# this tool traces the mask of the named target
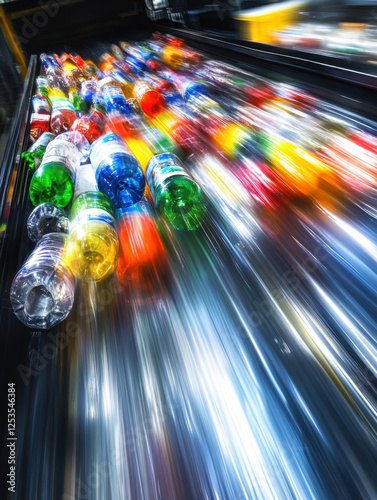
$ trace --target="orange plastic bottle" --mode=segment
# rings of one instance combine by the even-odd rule
[[[118,210],[117,217],[118,233],[120,242],[120,253],[117,270],[117,275],[120,282],[123,286],[129,286],[147,291],[154,289],[157,283],[164,278],[168,265],[166,252],[153,216],[152,208],[146,195],[138,203],[126,209],[122,209]]]

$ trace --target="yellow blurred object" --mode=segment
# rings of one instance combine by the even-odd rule
[[[339,23],[339,27],[342,29],[349,30],[365,30],[367,27],[368,26],[364,23]]]
[[[293,0],[271,5],[236,12],[234,17],[239,23],[239,29],[241,38],[263,43],[273,44],[275,40],[275,32],[282,31],[285,27],[294,25],[298,19],[299,9],[309,2],[298,0]]]
[[[306,196],[314,199],[324,205],[332,204],[332,200],[341,192],[338,176],[333,173],[330,167],[323,163],[315,156],[304,149],[288,142],[280,141],[275,141],[270,151],[269,156],[272,163],[281,177],[296,194]]]
[[[9,46],[16,60],[19,67],[20,72],[23,78],[25,78],[27,71],[26,61],[20,45],[15,34],[11,23],[2,6],[0,6],[0,27],[3,32]]]
[[[179,69],[182,63],[182,53],[178,48],[170,46],[166,46],[163,50],[162,57],[164,62],[173,69],[175,70]]]
[[[134,89],[132,84],[124,78],[118,73],[115,73],[113,76],[114,79],[120,87],[122,91],[124,96],[127,100],[135,98],[135,94]]]
[[[63,91],[59,89],[48,87],[47,90],[48,95],[49,99],[57,97],[67,97],[64,91]]]
[[[242,143],[249,137],[250,133],[249,129],[247,127],[233,123],[229,123],[224,126],[220,127],[215,133],[213,139],[215,144],[231,158],[235,155],[238,146]]]
[[[144,172],[150,159],[154,156],[154,154],[145,142],[141,139],[133,137],[129,137],[126,141],[128,147],[132,153],[136,158],[139,162],[141,167]]]
[[[175,126],[179,123],[179,119],[174,116],[171,112],[165,111],[154,118],[150,118],[149,121],[151,125],[166,133],[170,136]]]
[[[79,225],[72,231],[67,240],[66,249],[67,257],[67,261],[72,271],[76,277],[86,282],[103,280],[112,274],[116,267],[117,263],[119,248],[119,243],[116,231],[109,224],[91,221],[85,224]]]

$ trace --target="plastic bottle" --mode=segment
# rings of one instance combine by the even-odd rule
[[[105,118],[105,122],[104,131],[105,134],[110,132],[118,134],[122,139],[127,139],[131,134],[132,136],[132,131],[129,125],[129,121],[126,118],[124,114],[117,112],[113,112],[108,114]]]
[[[165,109],[166,105],[165,100],[163,96],[144,81],[139,81],[135,83],[134,89],[136,98],[143,112],[149,117],[153,117],[161,113]]]
[[[154,156],[150,161],[146,170],[146,177],[156,207],[174,228],[180,230],[195,230],[200,224],[206,211],[202,193],[200,188],[192,178],[175,155],[170,153],[164,153]]]
[[[87,80],[83,82],[80,92],[81,96],[84,100],[89,106],[96,102],[96,100],[101,92],[98,81],[92,78]]]
[[[129,57],[131,57],[139,63],[138,67],[142,70],[149,71],[157,71],[162,67],[156,55],[152,52],[142,47],[138,46],[132,46],[128,43],[126,47],[123,43],[123,46]]]
[[[76,111],[71,103],[67,98],[59,97],[53,97],[52,100],[51,127],[51,131],[57,135],[63,132],[69,131],[73,123],[77,117]]]
[[[75,145],[78,150],[79,154],[79,163],[84,164],[89,163],[90,144],[84,135],[77,131],[70,131],[59,135],[55,140],[67,141]],[[73,162],[76,167],[77,164],[76,159],[74,159]],[[76,153],[74,149],[74,156]]]
[[[50,131],[50,115],[46,114],[41,114],[31,113],[30,124],[29,139],[31,143],[36,142],[41,136],[43,134]]]
[[[106,109],[109,112],[114,111],[118,111],[127,114],[131,113],[131,109],[126,99],[119,84],[111,78],[106,78],[98,82],[101,88],[103,93],[103,97]]]
[[[45,132],[38,138],[26,152],[22,153],[22,158],[24,158],[25,163],[30,170],[33,171],[37,169],[41,163],[43,157],[46,150],[47,145],[55,138],[55,135],[49,132]]]
[[[162,279],[167,270],[168,265],[166,252],[154,219],[151,204],[145,195],[139,202],[131,207],[118,210],[116,214],[117,218],[117,225],[120,244],[120,250],[117,271],[118,280],[125,286],[129,285],[135,288],[142,289],[148,291],[153,290],[158,280]]]
[[[88,107],[85,101],[82,97],[79,92],[75,87],[71,86],[69,92],[69,99],[73,106],[78,116],[82,116],[82,115],[87,113],[88,111]]]
[[[68,233],[69,221],[67,213],[62,209],[51,203],[47,202],[39,205],[32,211],[28,218],[27,225],[27,230],[29,238],[35,243],[41,239],[45,235],[51,233]]]
[[[53,203],[60,207],[65,207],[71,200],[74,190],[75,170],[79,163],[80,156],[77,147],[73,144],[67,141],[63,140],[56,141],[56,139],[49,144],[47,148],[41,164],[32,177],[29,190],[31,202],[36,206],[42,203],[49,202]]]
[[[49,101],[48,98],[37,94],[32,97],[31,107],[32,113],[39,114],[44,114],[50,116],[51,114],[51,106]]]
[[[148,83],[151,87],[162,95],[167,103],[167,104],[174,103],[184,103],[181,96],[172,82],[165,79],[157,77],[154,75],[148,74],[143,75],[143,80]]]
[[[40,240],[35,249],[15,276],[11,287],[10,300],[14,313],[21,322],[32,328],[49,329],[66,318],[71,310],[74,302],[74,291],[75,285],[73,275],[66,261],[64,248],[66,235],[59,233],[53,233],[45,236]]]
[[[77,144],[85,140],[81,134],[72,132],[67,132],[58,136],[52,141],[47,146],[44,158],[44,163],[50,156],[53,157],[59,156],[67,158],[74,171],[75,172],[80,163],[80,153]]]
[[[82,72],[69,56],[63,62],[61,67],[64,74],[68,81],[70,86],[77,86],[79,80],[82,76]]]
[[[80,132],[87,140],[91,143],[100,137],[103,131],[104,126],[105,122],[105,116],[106,110],[102,106],[98,105],[93,105],[90,110],[89,113],[76,119],[72,126],[71,130]]]
[[[67,243],[67,259],[76,277],[88,282],[93,281],[100,281],[106,278],[116,269],[119,247],[118,237],[115,228],[115,220],[111,200],[104,194],[98,191],[92,169],[90,165],[80,166],[78,171],[75,194],[75,199],[72,205],[70,233]]]
[[[123,140],[118,134],[111,133],[102,136],[91,145],[90,159],[94,169],[99,189],[104,193],[107,194],[113,203],[115,208],[120,208],[129,206],[139,201],[143,195],[145,187],[145,180],[143,172],[138,162],[135,157],[131,155]]]
[[[43,76],[38,76],[36,79],[36,94],[39,95],[49,98],[48,97],[49,84],[47,78]]]
[[[58,89],[62,91],[67,95],[69,87],[69,82],[64,73],[58,62],[52,57],[45,54],[41,54],[40,57],[46,77],[49,83],[49,86],[54,89]]]

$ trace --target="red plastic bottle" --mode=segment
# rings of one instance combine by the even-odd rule
[[[135,84],[134,89],[135,95],[138,102],[143,112],[148,116],[153,117],[158,115],[164,110],[166,105],[165,100],[163,96],[144,81],[140,81]]]
[[[106,116],[104,130],[104,134],[111,132],[119,135],[124,139],[126,139],[132,135],[132,132],[130,128],[127,120],[123,113],[115,112],[110,113]]]
[[[89,112],[81,117],[76,119],[72,126],[71,130],[80,132],[87,140],[91,143],[97,139],[102,135],[104,129],[105,121],[105,110],[102,106],[98,105],[93,105]]]
[[[34,143],[44,132],[50,132],[50,116],[46,114],[42,114],[32,113],[30,123],[30,131],[29,138],[30,142]]]
[[[154,289],[159,281],[164,278],[168,266],[166,252],[153,217],[151,207],[148,199],[145,195],[138,203],[126,209],[121,209],[117,215],[118,223],[118,232],[120,243],[120,251],[117,270],[117,275],[119,280],[122,285],[144,290],[149,291]]]

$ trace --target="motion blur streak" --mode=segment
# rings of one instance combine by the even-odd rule
[[[80,300],[71,322],[76,326],[54,360],[47,362],[29,381],[29,394],[18,414],[18,427],[25,438],[21,456],[31,458],[29,463],[21,459],[19,466],[26,479],[16,498],[26,500],[58,498],[57,492],[64,490],[63,500],[87,498],[183,499],[187,498],[248,499],[373,498],[377,487],[376,454],[375,322],[355,293],[351,309],[347,289],[340,279],[354,281],[355,291],[367,277],[369,283],[375,283],[375,271],[356,255],[361,249],[373,259],[371,232],[362,239],[354,235],[343,220],[331,216],[325,221],[312,217],[311,223],[297,216],[278,245],[272,245],[272,238],[258,238],[248,248],[238,243],[238,227],[224,238],[226,221],[210,211],[201,234],[174,233],[162,227],[171,264],[171,277],[164,283],[155,279],[153,295],[131,287],[121,288],[113,276],[101,284],[80,285]],[[44,347],[52,342],[46,335],[35,331],[30,341],[30,368],[37,353],[43,358]],[[344,232],[325,229],[333,220]],[[345,237],[355,240],[355,253]],[[323,274],[335,277],[324,285]],[[54,456],[64,457],[54,464]]]

